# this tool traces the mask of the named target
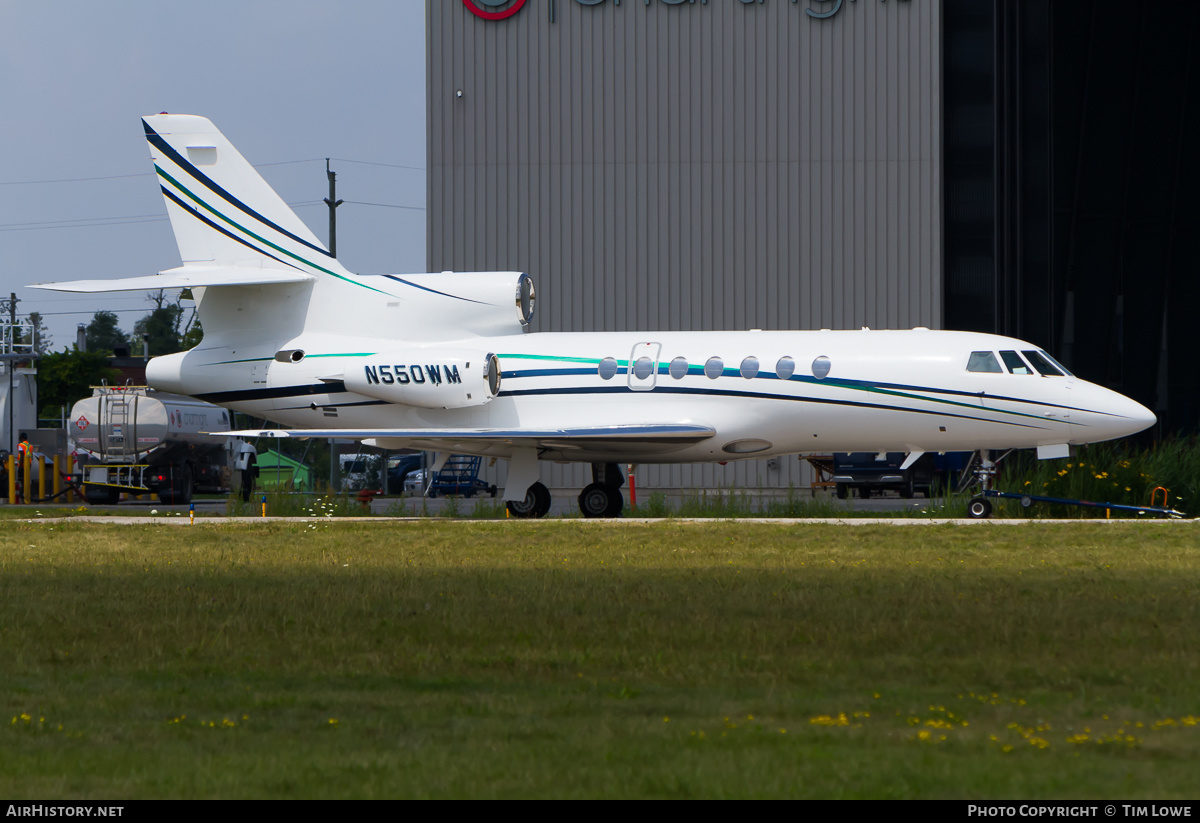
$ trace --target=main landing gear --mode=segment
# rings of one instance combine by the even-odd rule
[[[585,518],[615,518],[621,515],[624,504],[623,493],[621,487],[624,483],[624,477],[616,463],[592,463],[593,482],[584,488],[578,498],[579,509]]]
[[[551,494],[542,482],[536,482],[529,488],[523,501],[507,501],[506,506],[508,511],[514,518],[542,518],[548,513],[551,503]]]
[[[592,463],[593,482],[586,486],[578,497],[579,509],[585,518],[619,517],[623,511],[624,501],[622,489],[624,477],[616,463]],[[540,481],[530,487],[523,501],[505,503],[510,516],[520,518],[541,518],[549,511],[551,500],[550,492]]]

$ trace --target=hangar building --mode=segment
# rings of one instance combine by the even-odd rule
[[[1193,356],[1191,310],[1200,295],[1200,279],[1193,270],[1200,155],[1196,49],[1200,4],[1073,0],[769,0],[427,0],[428,269],[529,271],[539,287],[534,331],[871,328],[950,328],[1014,334],[1047,348],[1083,377],[1127,393],[1159,413],[1161,430],[1195,430],[1200,424],[1200,359]],[[643,467],[638,482],[656,488],[784,487],[808,481],[798,460],[778,460],[700,467]],[[585,467],[545,472],[550,486],[583,486]]]

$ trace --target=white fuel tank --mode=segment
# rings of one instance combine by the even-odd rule
[[[229,413],[226,409],[187,397],[149,390],[145,387],[97,388],[95,394],[73,405],[68,430],[78,449],[106,462],[137,462],[153,451],[170,445],[181,444],[213,445],[225,441],[223,436],[205,435],[200,433],[229,431],[231,427]]]

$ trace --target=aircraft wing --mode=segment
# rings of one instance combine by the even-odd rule
[[[702,425],[668,423],[569,428],[442,428],[401,429],[391,428],[354,429],[268,429],[222,432],[223,435],[247,438],[342,438],[358,440],[371,440],[438,442],[447,448],[456,443],[477,447],[486,445],[550,447],[560,449],[593,450],[608,444],[629,446],[654,444],[684,446],[706,440],[715,434],[715,429]]]
[[[108,280],[83,280],[30,285],[30,288],[77,293],[96,293],[120,291],[148,291],[216,286],[268,285],[307,282],[313,280],[312,276],[299,271],[248,267],[185,266],[168,270],[156,275]]]

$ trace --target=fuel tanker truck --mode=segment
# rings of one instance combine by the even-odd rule
[[[238,487],[244,500],[249,500],[257,473],[255,447],[239,439],[218,434],[231,429],[229,410],[188,397],[161,392],[139,386],[111,387],[94,387],[92,396],[73,405],[68,431],[79,455],[85,499],[93,505],[117,503],[120,493],[157,495],[163,504],[189,504],[194,493],[227,493]]]

